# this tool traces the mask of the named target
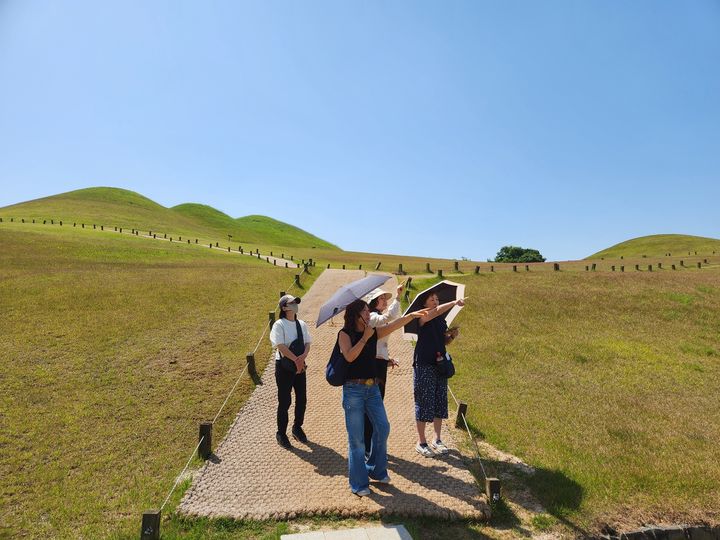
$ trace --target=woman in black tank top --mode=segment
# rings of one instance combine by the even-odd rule
[[[376,369],[376,347],[378,337],[383,337],[400,328],[413,319],[425,315],[425,310],[409,314],[381,328],[374,329],[368,325],[370,315],[368,305],[362,300],[357,300],[346,307],[344,318],[344,327],[338,334],[338,343],[345,360],[349,363],[347,376],[343,389],[343,405],[348,436],[348,454],[349,480],[351,491],[359,496],[370,495],[369,482],[371,478],[382,483],[389,483],[390,479],[387,473],[387,440],[390,428],[383,402],[380,395]],[[369,457],[365,460],[364,423],[367,414],[373,426],[372,442]]]

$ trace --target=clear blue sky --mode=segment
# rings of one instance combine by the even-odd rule
[[[234,217],[260,213],[295,224],[348,250],[485,259],[507,244],[536,248],[553,260],[579,258],[623,240],[647,234],[680,233],[720,237],[720,3],[716,1],[433,1],[115,1],[0,0],[0,206],[85,187],[112,186],[135,190],[167,207],[186,202],[206,203]]]

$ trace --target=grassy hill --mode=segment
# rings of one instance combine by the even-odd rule
[[[591,255],[588,259],[610,258],[617,259],[621,258],[664,257],[669,253],[676,257],[690,255],[710,255],[720,253],[720,239],[709,238],[687,235],[669,234],[640,237],[623,242]]]
[[[78,190],[0,208],[0,216],[30,219],[52,219],[73,222],[149,230],[176,236],[197,237],[203,242],[228,241],[228,235],[232,235],[232,243],[237,244],[251,244],[261,246],[279,246],[303,248],[320,248],[328,250],[338,250],[336,246],[294,226],[264,216],[248,216],[235,219],[209,206],[190,203],[167,208],[137,193],[123,189],[104,187],[97,187]]]

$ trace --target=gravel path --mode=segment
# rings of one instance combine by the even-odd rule
[[[307,446],[292,440],[294,447],[291,451],[281,448],[275,441],[276,388],[274,378],[274,363],[270,362],[254,392],[240,411],[224,440],[195,477],[179,506],[179,512],[190,516],[228,517],[239,519],[286,519],[298,516],[323,515],[362,516],[379,515],[430,516],[449,519],[460,518],[489,518],[490,512],[485,496],[481,493],[457,450],[450,430],[442,435],[451,452],[446,457],[424,458],[414,451],[416,438],[412,389],[412,345],[401,339],[400,330],[390,338],[390,352],[402,364],[389,373],[385,404],[391,424],[391,434],[388,442],[390,485],[371,484],[372,496],[360,498],[351,493],[347,477],[347,438],[341,401],[341,389],[329,386],[324,378],[324,368],[340,328],[341,320],[313,328],[320,305],[341,285],[364,276],[362,271],[325,270],[303,298],[299,317],[309,323],[314,340],[308,360],[308,404],[304,428],[310,441]],[[386,283],[387,290],[394,291],[395,278]],[[293,411],[290,407],[290,426]]]

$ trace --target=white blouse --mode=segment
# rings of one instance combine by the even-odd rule
[[[371,312],[369,324],[373,328],[381,327],[386,325],[400,317],[400,310],[401,306],[399,301],[396,297],[390,305],[386,312],[382,314]],[[377,344],[376,357],[389,360],[388,340],[390,336],[386,336],[377,340]]]

